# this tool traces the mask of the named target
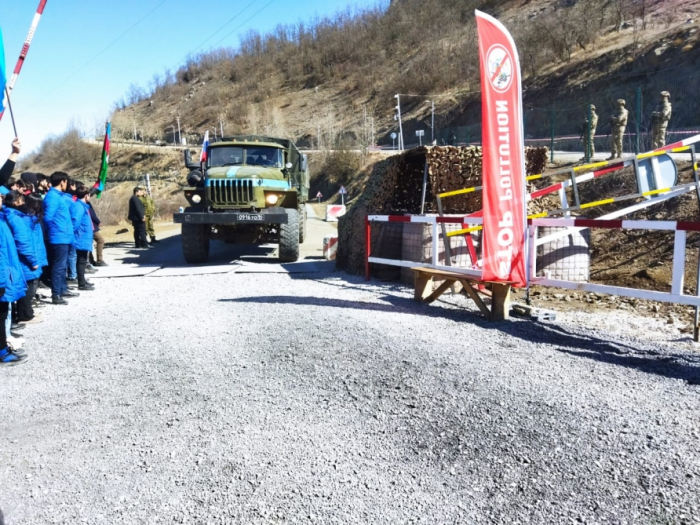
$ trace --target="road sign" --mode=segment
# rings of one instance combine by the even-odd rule
[[[343,195],[347,194],[347,190],[343,187],[345,186],[341,186],[341,187],[338,193],[341,195]]]
[[[415,134],[416,134],[417,137],[419,137],[419,142],[421,146],[422,144],[422,137],[423,137],[425,133],[424,130],[416,130]]]
[[[316,197],[317,198],[322,198],[323,196],[321,192],[319,191]]]
[[[395,140],[397,138],[397,134],[394,132],[393,131],[390,135],[390,138],[391,136],[392,140]]]

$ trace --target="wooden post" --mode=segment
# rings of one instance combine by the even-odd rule
[[[492,294],[491,317],[491,321],[500,321],[509,319],[511,284],[492,283]]]
[[[429,285],[432,279],[430,275],[420,271],[415,271],[415,282],[414,299],[417,301],[422,301],[426,297],[426,293]]]

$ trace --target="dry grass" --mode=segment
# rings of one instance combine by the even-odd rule
[[[93,205],[103,224],[110,225],[127,224],[128,202],[133,193],[134,183],[125,182],[117,184],[102,195],[100,199],[93,199]],[[178,184],[156,181],[152,185],[153,198],[156,204],[156,219],[162,221],[172,221],[172,215],[179,210],[179,207],[188,205]]]

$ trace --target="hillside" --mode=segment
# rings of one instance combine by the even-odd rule
[[[114,141],[136,139],[143,142],[174,141],[173,130],[179,115],[182,138],[198,146],[206,129],[213,133],[262,133],[293,137],[302,146],[324,149],[346,147],[365,149],[373,143],[392,144],[388,134],[396,130],[394,93],[400,93],[406,145],[415,141],[415,129],[427,129],[426,138],[430,136],[431,102],[435,104],[435,139],[440,140],[455,136],[460,143],[480,140],[480,106],[477,44],[473,10],[477,7],[495,15],[509,27],[519,47],[524,77],[525,127],[528,139],[577,134],[588,103],[595,102],[601,119],[598,134],[608,134],[607,119],[617,98],[627,98],[632,129],[638,119],[641,133],[649,129],[649,117],[661,89],[671,90],[675,110],[670,129],[687,129],[700,125],[700,103],[695,95],[700,87],[699,0],[394,0],[390,4],[367,10],[347,10],[330,19],[279,27],[272,33],[263,35],[251,30],[237,50],[221,49],[194,58],[177,70],[155,75],[148,91],[134,85],[116,106],[112,117]],[[158,152],[137,158],[130,154],[125,164],[115,159],[114,174],[163,171]],[[34,169],[56,166],[41,154],[27,159],[25,165]],[[86,172],[97,169],[98,163],[72,159],[73,169]],[[167,170],[181,169],[176,161],[168,163]],[[581,147],[577,144],[557,143],[557,147]],[[351,163],[359,168],[364,159]]]

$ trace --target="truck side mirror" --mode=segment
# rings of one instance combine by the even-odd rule
[[[185,166],[190,170],[196,170],[200,169],[200,164],[198,163],[193,163],[191,157],[191,153],[189,149],[185,149],[184,152],[184,156]]]
[[[301,155],[301,159],[300,163],[301,171],[305,172],[308,168],[308,158],[306,154],[302,154],[304,155]]]

